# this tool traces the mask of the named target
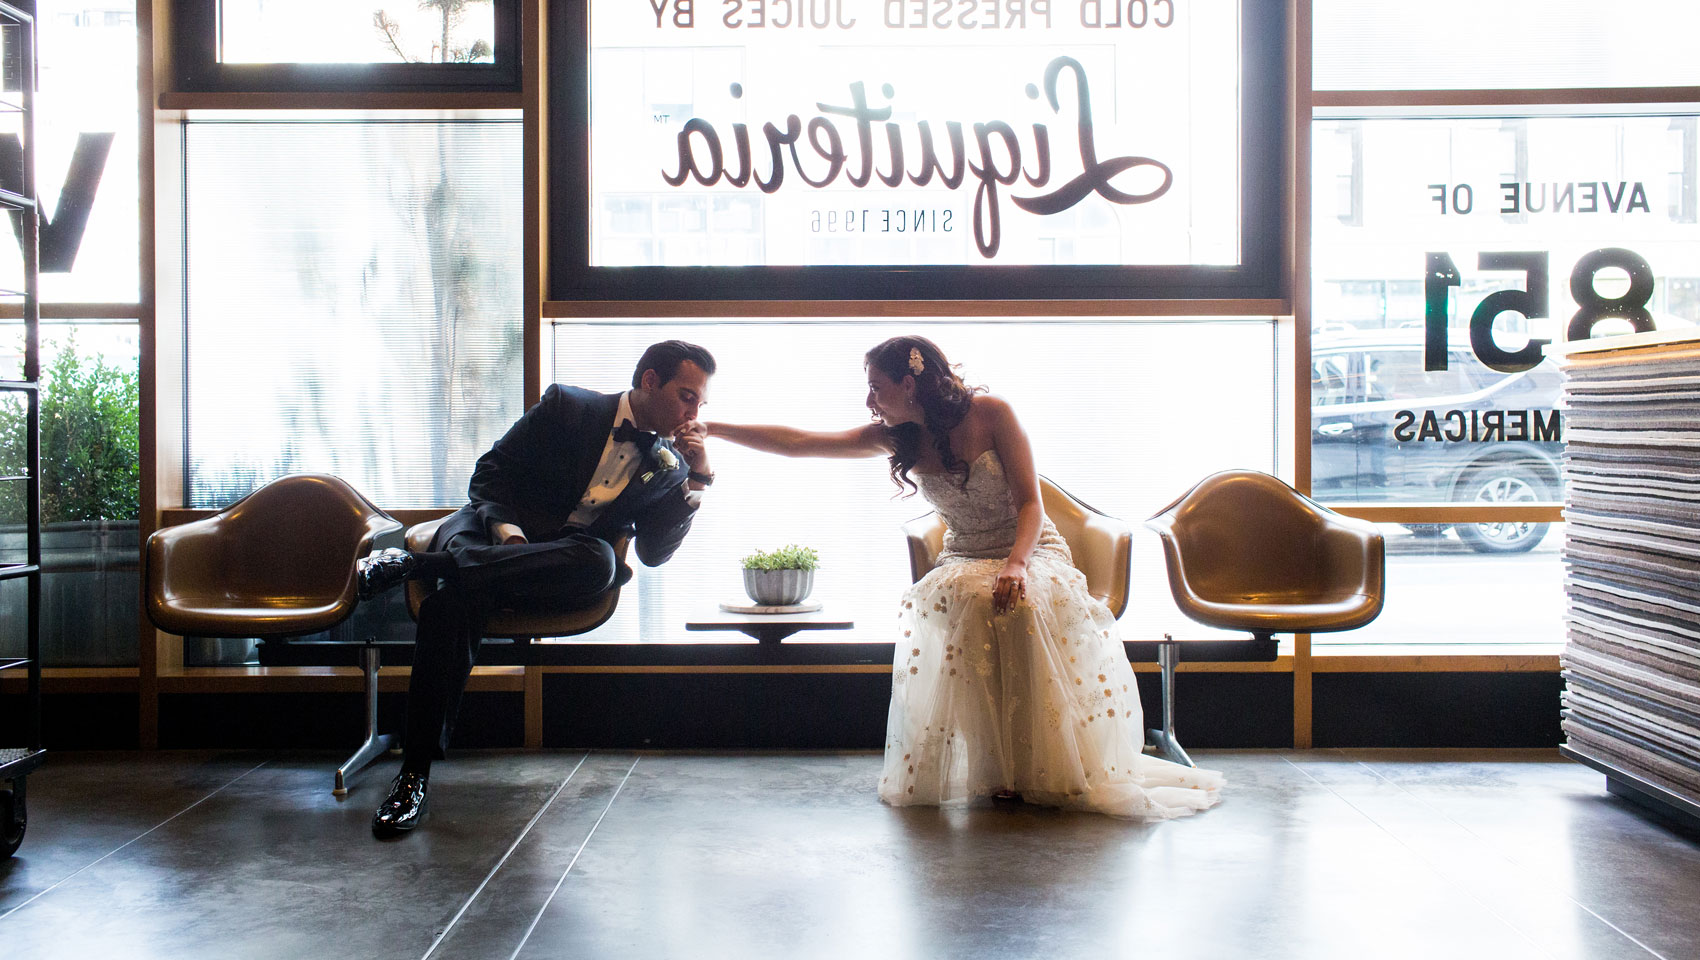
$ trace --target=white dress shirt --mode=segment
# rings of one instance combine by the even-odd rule
[[[606,506],[618,497],[643,465],[642,453],[635,442],[614,442],[612,429],[623,423],[635,422],[628,392],[622,394],[612,426],[604,444],[600,459],[584,494],[569,517],[569,523],[583,527],[590,526]],[[497,543],[502,543],[517,535],[523,539],[523,533],[517,525],[499,522],[492,527]],[[683,488],[686,500],[694,507],[700,504],[702,492],[690,490],[688,486]]]

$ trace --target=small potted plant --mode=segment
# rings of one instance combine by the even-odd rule
[[[744,586],[750,599],[759,605],[778,606],[797,604],[806,598],[812,590],[814,574],[819,562],[817,550],[792,544],[772,551],[757,551],[742,559]]]

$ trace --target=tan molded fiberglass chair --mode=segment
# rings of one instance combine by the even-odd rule
[[[355,561],[375,549],[400,545],[402,526],[337,476],[301,473],[278,478],[210,517],[157,531],[150,536],[144,556],[147,615],[160,630],[185,636],[282,638],[331,630],[333,642],[361,642],[367,721],[365,742],[336,772],[335,793],[346,793],[346,778],[388,749],[390,737],[376,734],[378,660],[373,638],[354,638],[349,619],[358,604]]]
[[[590,632],[604,623],[615,613],[620,591],[618,586],[597,596],[587,605],[562,609],[501,609],[487,621],[484,633],[487,638],[510,639],[521,643],[547,637],[564,637]],[[427,551],[437,530],[448,517],[413,525],[406,532],[406,543],[408,550]],[[408,611],[417,620],[420,606],[431,590],[423,581],[413,580],[406,584]],[[622,562],[626,559],[628,540],[622,537],[613,544],[616,560]]]
[[[1341,516],[1302,495],[1277,478],[1255,471],[1235,470],[1212,474],[1146,522],[1162,539],[1172,597],[1182,612],[1195,621],[1215,628],[1250,631],[1250,641],[1267,649],[1267,660],[1275,657],[1274,633],[1314,633],[1350,630],[1368,624],[1380,614],[1384,599],[1384,540],[1371,523]],[[1157,747],[1166,757],[1191,765],[1174,737],[1172,726],[1173,673],[1179,658],[1179,642],[1166,635],[1158,653],[1163,672],[1165,727]]]

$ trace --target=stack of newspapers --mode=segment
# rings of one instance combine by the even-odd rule
[[[1563,725],[1568,753],[1607,772],[1623,775],[1642,792],[1691,814],[1700,802],[1700,342],[1692,339],[1573,352],[1565,359],[1566,593],[1567,642],[1562,659],[1565,683]]]

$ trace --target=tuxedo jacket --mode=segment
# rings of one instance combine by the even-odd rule
[[[554,540],[579,532],[610,542],[631,535],[639,560],[653,567],[670,559],[690,529],[696,508],[687,502],[683,489],[689,470],[666,437],[658,444],[673,453],[674,467],[664,468],[655,454],[649,454],[619,496],[605,505],[588,528],[569,523],[597,468],[619,406],[620,394],[605,394],[554,383],[477,462],[469,484],[469,503],[449,518],[438,531],[433,547],[439,549],[459,533],[474,532],[486,543],[497,543],[493,528],[496,523],[515,523],[532,543]]]

